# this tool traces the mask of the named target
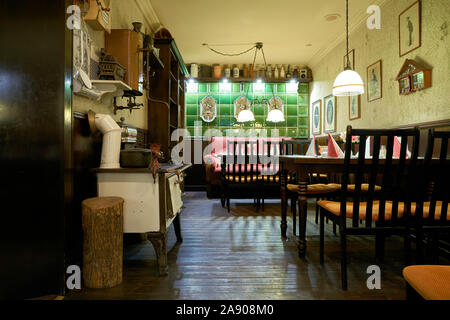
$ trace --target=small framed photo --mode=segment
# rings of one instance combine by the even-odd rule
[[[368,101],[370,102],[382,98],[382,61],[380,60],[375,63],[371,65],[367,68],[367,91]]]
[[[319,100],[312,104],[311,112],[312,134],[315,135],[320,135],[321,133],[321,122],[322,124],[321,117],[321,110],[322,102],[323,101]]]
[[[403,11],[399,16],[399,53],[400,57],[401,57],[420,47],[421,45],[421,1],[419,0]]]
[[[336,108],[337,100],[335,96],[331,95],[330,95],[324,98],[324,132],[327,133],[332,133],[336,131],[336,113],[337,115]]]
[[[361,118],[361,96],[359,95],[355,96],[353,96],[349,97],[349,120],[355,120]]]
[[[350,62],[350,66],[352,70],[355,70],[355,51],[354,49],[347,53],[349,54],[344,56],[344,70],[347,66],[347,57],[349,58]]]

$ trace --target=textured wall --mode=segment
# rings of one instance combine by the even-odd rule
[[[338,98],[337,109],[337,131],[342,133],[349,124],[355,127],[362,128],[379,128],[446,119],[450,119],[450,36],[448,32],[450,25],[450,0],[422,0],[422,46],[403,57],[399,57],[398,17],[400,13],[412,4],[416,0],[391,0],[382,5],[382,30],[368,30],[365,23],[352,33],[350,37],[350,50],[355,48],[355,62],[356,70],[367,84],[366,68],[378,60],[382,60],[383,98],[372,102],[367,102],[367,93],[361,97],[361,119],[349,121],[348,108],[348,98]],[[343,68],[343,57],[345,53],[345,43],[342,43],[331,51],[321,62],[313,66],[314,82],[311,87],[311,103],[323,98],[332,93],[332,86],[335,78]],[[399,96],[398,83],[395,79],[405,59],[415,59],[433,68],[432,79],[432,88],[405,96]]]
[[[117,116],[113,114],[113,97],[110,95],[105,95],[103,99],[99,102],[82,97],[78,95],[74,95],[74,102],[73,100],[74,111],[77,111],[85,113],[90,109],[91,109],[98,113],[109,114],[116,120],[119,121],[121,117],[125,117],[125,121],[130,124],[142,129],[147,129],[147,114],[148,114],[146,94],[144,90],[144,96],[136,99],[136,102],[140,103],[144,103],[144,107],[139,110],[134,110],[131,115],[129,111],[125,110],[117,112]],[[149,26],[145,25],[145,21],[143,15],[136,5],[135,1],[112,1],[112,29],[133,29],[132,22],[140,22],[144,23],[142,31],[146,29],[149,30]],[[94,54],[99,55],[100,49],[104,47],[104,32],[93,30],[88,26],[91,37],[93,41],[93,48]],[[117,101],[118,105],[125,106],[127,101],[119,98]]]

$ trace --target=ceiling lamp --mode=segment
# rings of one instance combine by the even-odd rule
[[[255,121],[255,118],[253,112],[248,109],[244,110],[242,110],[239,114],[237,120],[237,122],[242,123],[246,122],[250,122]]]
[[[364,84],[362,79],[358,73],[352,70],[350,65],[349,50],[349,28],[348,21],[349,15],[348,4],[348,0],[346,0],[346,36],[347,58],[347,64],[345,70],[337,76],[333,86],[333,96],[355,96],[360,95],[364,93]]]

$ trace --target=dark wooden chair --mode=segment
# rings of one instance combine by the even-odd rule
[[[450,208],[448,204],[450,196],[450,162],[448,146],[450,136],[450,132],[437,132],[433,129],[430,129],[428,137],[427,151],[425,157],[425,167],[422,184],[423,188],[420,192],[424,196],[417,201],[413,223],[415,230],[417,259],[419,263],[422,263],[423,257],[422,246],[423,240],[423,236],[427,235],[429,247],[432,248],[434,263],[437,264],[439,259],[439,240],[442,235],[449,236],[450,226]],[[433,154],[435,149],[439,149],[439,161],[433,161]]]
[[[261,187],[259,182],[260,176],[259,169],[259,148],[258,141],[239,141],[229,140],[227,143],[227,150],[226,154],[223,158],[221,166],[222,192],[222,203],[226,204],[228,212],[230,211],[230,200],[233,195],[239,198],[243,195],[248,194],[253,196],[255,206],[257,211],[259,210],[261,196]]]
[[[353,129],[350,125],[347,129],[346,149],[340,201],[319,201],[320,211],[320,263],[324,263],[324,221],[326,216],[339,226],[341,247],[341,266],[342,288],[347,291],[347,235],[376,235],[375,248],[376,256],[379,262],[383,262],[384,252],[384,239],[386,235],[397,234],[404,236],[405,250],[405,256],[409,256],[410,246],[410,230],[409,223],[411,215],[411,204],[414,197],[414,189],[418,182],[416,178],[418,149],[420,137],[419,130],[414,129],[408,130],[363,130]],[[360,142],[359,159],[351,159],[352,136],[360,136]],[[373,159],[365,159],[366,140],[368,136],[374,137]],[[394,136],[402,136],[400,155],[399,160],[393,160]],[[380,141],[382,137],[387,137],[387,154],[385,159],[380,159]],[[365,201],[361,201],[363,193],[361,191],[364,174],[369,176],[369,181],[367,191],[364,195]],[[413,147],[411,159],[406,160],[408,139],[412,139]],[[355,188],[352,192],[348,192],[350,174],[355,174]],[[376,182],[378,174],[382,174],[382,180],[381,189],[375,197]]]

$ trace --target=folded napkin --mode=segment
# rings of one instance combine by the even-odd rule
[[[328,157],[339,158],[344,158],[344,154],[343,152],[331,135],[332,134],[328,134]]]
[[[306,156],[309,156],[314,157],[318,156],[317,154],[316,147],[316,143],[315,136],[313,136],[313,138],[311,142],[307,151]]]
[[[393,156],[393,158],[399,159],[400,158],[401,150],[401,137],[394,137]],[[408,146],[406,151],[407,153],[406,155],[406,159],[409,159],[411,156],[411,152],[408,150]]]
[[[365,158],[368,159],[372,158],[371,151],[371,137],[369,136],[366,141],[366,145]]]

